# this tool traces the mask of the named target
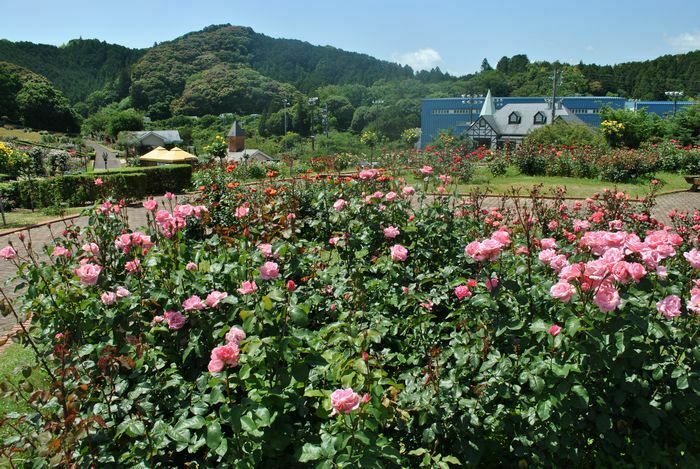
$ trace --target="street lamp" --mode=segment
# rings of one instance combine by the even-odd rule
[[[378,125],[380,113],[377,111],[375,119],[375,127],[377,135],[378,138],[379,136],[379,129]],[[374,100],[370,102],[375,106],[379,106],[383,104],[384,104],[384,100],[378,99]]]
[[[683,91],[666,91],[665,94],[667,97],[671,97],[673,100],[674,105],[673,109],[673,113],[674,117],[676,115],[677,107],[677,100],[685,95]]]

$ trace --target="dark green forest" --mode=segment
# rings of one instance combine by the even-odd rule
[[[74,110],[84,118],[106,110],[133,110],[155,120],[179,116],[200,116],[227,113],[238,115],[261,114],[259,132],[264,135],[284,133],[284,99],[288,101],[288,129],[303,135],[317,132],[324,122],[333,130],[359,132],[368,127],[380,128],[387,137],[397,137],[404,129],[419,126],[420,99],[485,93],[489,88],[495,96],[537,96],[550,94],[552,69],[556,67],[563,71],[559,95],[623,96],[640,99],[664,99],[665,90],[683,90],[690,99],[700,95],[700,51],[679,55],[667,55],[653,60],[610,65],[552,63],[543,61],[531,62],[525,54],[499,58],[494,67],[484,58],[480,71],[461,77],[452,76],[437,69],[415,72],[409,67],[328,46],[318,46],[296,40],[272,38],[241,26],[215,25],[142,50],[131,49],[94,40],[77,39],[59,47],[23,42],[0,41],[0,61],[14,63],[45,77],[68,99]],[[0,105],[13,100],[0,94]]]

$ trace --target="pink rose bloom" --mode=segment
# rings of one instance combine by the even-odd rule
[[[270,280],[275,279],[279,277],[279,268],[277,263],[268,261],[263,264],[260,269],[260,273],[261,279],[266,280]]]
[[[341,238],[339,237],[333,237],[329,239],[329,244],[332,245],[336,245]]]
[[[169,329],[173,330],[177,330],[183,327],[186,321],[186,317],[177,311],[167,311],[163,315],[168,324]]]
[[[196,263],[192,262],[188,262],[186,265],[185,269],[188,271],[193,271],[197,270],[198,267]]]
[[[100,250],[98,245],[95,243],[90,242],[92,243],[87,243],[82,246],[82,250],[87,253],[91,254],[95,256],[99,255]]]
[[[680,311],[681,302],[681,298],[675,295],[671,295],[656,303],[656,307],[659,312],[667,319],[671,319],[681,315],[681,309]]]
[[[568,265],[561,269],[559,276],[560,280],[567,281],[573,280],[578,278],[582,276],[584,268],[581,264],[574,264],[572,265]]]
[[[634,262],[632,263],[626,263],[626,269],[631,278],[636,282],[638,282],[648,273],[643,265],[639,263]]]
[[[272,248],[271,244],[270,244],[264,243],[266,244],[258,244],[257,249],[266,257],[272,257]]]
[[[665,280],[666,279],[668,275],[667,268],[663,266],[658,266],[656,269],[656,273],[659,279]]]
[[[103,179],[101,178],[96,178],[94,181],[95,186],[102,186],[103,184]]]
[[[559,273],[564,268],[569,265],[569,263],[565,255],[558,255],[553,257],[550,261],[549,265],[555,272]]]
[[[556,242],[554,238],[544,238],[540,240],[540,244],[543,250],[552,249],[556,248]]]
[[[113,305],[116,301],[116,297],[115,293],[111,292],[103,292],[101,295],[101,302],[105,305],[110,306],[108,305]]]
[[[623,221],[621,220],[612,220],[614,221],[610,221],[608,224],[610,230],[622,230],[623,226]]]
[[[619,293],[615,287],[608,283],[605,283],[599,287],[595,294],[593,302],[603,311],[609,312],[615,310],[621,303]]]
[[[555,220],[553,220],[548,223],[548,228],[553,231],[557,229],[559,227],[559,223]]]
[[[212,373],[221,372],[225,365],[232,366],[237,366],[239,362],[240,352],[238,345],[235,343],[228,343],[228,344],[214,348],[211,353],[210,357],[210,361],[208,365],[208,371]]]
[[[166,192],[164,196],[166,199],[170,200],[174,198],[174,194],[170,192]]]
[[[699,251],[695,248],[688,252],[685,252],[683,255],[693,268],[698,269],[700,269],[700,251]]]
[[[508,231],[501,230],[494,232],[491,237],[491,239],[496,241],[502,245],[502,246],[506,246],[510,245],[511,242]]]
[[[552,249],[545,249],[540,252],[538,256],[538,259],[542,262],[546,264],[549,264],[554,257],[556,256],[556,252]]]
[[[80,279],[81,283],[91,286],[96,284],[100,273],[102,269],[102,267],[98,265],[89,263],[85,263],[75,270],[74,272]]]
[[[227,343],[234,343],[237,345],[246,338],[246,334],[240,327],[232,326],[228,332],[225,337]]]
[[[392,202],[398,198],[398,194],[392,191],[390,191],[385,196],[385,198],[388,202]]]
[[[0,257],[9,260],[16,259],[17,255],[16,251],[11,246],[7,246],[1,249],[0,250]]]
[[[127,289],[121,286],[119,286],[116,291],[116,295],[118,298],[122,298],[129,297],[131,294]]]
[[[399,244],[396,244],[390,248],[391,256],[392,260],[397,261],[405,261],[407,258],[408,252],[406,248]]]
[[[345,209],[348,204],[344,199],[338,199],[333,205],[333,207],[335,211],[339,212]]]
[[[258,290],[255,282],[253,281],[245,281],[241,283],[241,287],[236,290],[241,294],[244,295],[250,294]]]
[[[189,298],[183,302],[182,306],[184,311],[202,310],[206,308],[206,306],[199,296],[194,295]]]
[[[290,293],[295,291],[296,287],[296,285],[294,281],[290,279],[290,280],[287,281],[286,286],[287,289]]]
[[[388,238],[392,239],[396,237],[400,234],[400,230],[397,228],[393,226],[389,226],[383,230],[383,233],[386,238]]]
[[[569,302],[571,298],[576,292],[575,287],[567,282],[561,281],[552,286],[550,290],[550,294],[553,298],[561,300],[563,302]]]
[[[235,212],[235,216],[238,218],[242,218],[247,216],[249,212],[249,207],[245,206],[241,206],[237,208]]]
[[[490,292],[496,288],[497,288],[499,284],[499,280],[498,277],[494,277],[487,280],[486,279],[485,285],[486,289]]]
[[[377,176],[378,172],[377,170],[373,169],[365,169],[367,170],[362,170],[359,174],[359,178],[363,180],[372,179]]]
[[[587,231],[590,225],[590,223],[586,220],[574,220],[573,226],[574,230],[574,232]]]
[[[208,294],[205,300],[206,305],[211,308],[217,308],[220,303],[224,299],[228,296],[229,293],[216,291],[212,291],[212,292]]]
[[[158,206],[158,204],[156,200],[152,199],[147,200],[143,202],[143,207],[148,210],[151,211],[155,211]]]
[[[466,297],[470,297],[472,294],[467,286],[463,285],[462,285],[455,287],[454,292],[455,296],[460,300],[461,300]]]
[[[343,413],[348,414],[358,409],[361,402],[361,397],[350,388],[345,389],[338,389],[333,392],[330,397],[333,410],[330,416]]]
[[[413,187],[409,186],[405,186],[402,190],[402,194],[406,196],[410,196],[414,194],[415,194],[415,190]]]
[[[54,257],[69,257],[71,253],[70,252],[69,250],[61,246],[55,246],[55,247],[52,252],[51,256]]]
[[[286,217],[287,220],[290,221],[294,219],[296,219],[296,215],[293,213],[289,213]]]
[[[561,332],[562,328],[559,326],[555,324],[548,329],[548,333],[555,337]]]
[[[425,165],[420,169],[420,173],[427,176],[433,173],[433,169],[431,166]]]
[[[130,273],[134,273],[140,270],[140,260],[138,259],[134,259],[136,260],[126,262],[125,265],[125,269]]]
[[[156,213],[155,218],[157,223],[161,225],[171,220],[172,218],[171,214],[166,210],[161,209]]]
[[[687,303],[687,307],[689,311],[691,311],[696,314],[700,314],[700,291],[693,289],[691,292],[691,298]]]
[[[192,205],[188,204],[183,204],[181,205],[176,205],[173,211],[175,215],[175,216],[179,216],[183,218],[191,217],[194,213],[194,208]]]

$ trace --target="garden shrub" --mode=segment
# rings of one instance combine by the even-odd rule
[[[608,152],[598,159],[599,171],[600,178],[605,181],[616,182],[626,182],[638,179],[648,178],[654,171],[658,170],[659,166],[658,160],[654,155],[641,151],[618,149]]]
[[[538,198],[507,200],[508,209],[486,208],[478,194],[468,201],[428,199],[377,171],[366,170],[355,180],[327,178],[245,187],[217,172],[200,192],[204,206],[145,203],[154,215],[146,228],[131,232],[115,200],[97,206],[87,228],[71,228],[46,250],[53,255],[51,263],[28,265],[7,246],[0,256],[21,266],[21,313],[33,311],[32,336],[40,363],[22,370],[27,377],[42,367],[50,376],[49,389],[32,391],[25,382],[13,393],[27,397],[29,412],[5,416],[2,425],[20,429],[1,446],[5,454],[19,454],[27,465],[190,467],[447,467],[451,465],[497,467],[697,466],[700,443],[697,430],[700,380],[698,341],[700,304],[698,227],[691,216],[675,217],[667,230],[649,215],[653,194],[642,204],[632,204],[626,195],[613,190],[575,204]]]

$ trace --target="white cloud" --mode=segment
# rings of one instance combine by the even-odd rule
[[[685,52],[700,49],[700,30],[695,30],[692,32],[686,32],[676,36],[666,38],[667,43],[673,47],[676,51],[681,52]]]
[[[401,53],[396,53],[391,56],[393,60],[401,64],[411,66],[415,71],[422,70],[430,70],[442,62],[442,58],[438,52],[431,48],[423,48],[413,52]]]
[[[592,45],[588,45],[585,47],[585,51],[589,52],[594,51],[594,47]]]

